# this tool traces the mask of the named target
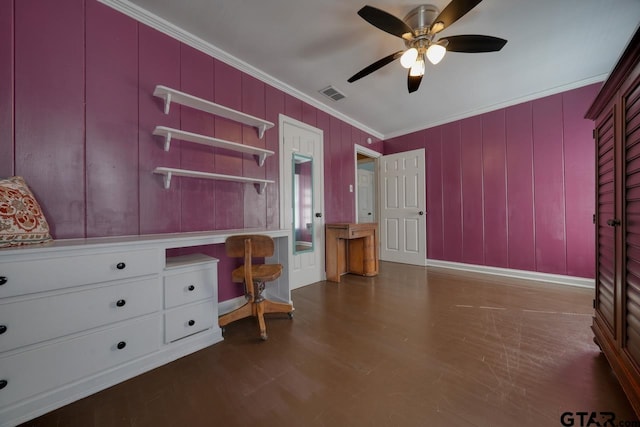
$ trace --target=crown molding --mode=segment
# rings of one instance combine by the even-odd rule
[[[287,84],[265,73],[215,46],[156,15],[126,0],[97,0],[100,2],[124,14],[185,44],[211,56],[243,72],[290,95],[351,125],[378,139],[385,139],[383,134],[359,122],[316,100]]]
[[[602,74],[597,76],[568,84],[529,94],[525,96],[516,98],[500,103],[491,105],[476,109],[466,111],[466,112],[447,117],[438,121],[425,122],[413,128],[385,134],[383,139],[386,140],[409,134],[441,125],[483,114],[489,112],[523,103],[575,89],[595,83],[602,82],[607,78],[608,74]]]

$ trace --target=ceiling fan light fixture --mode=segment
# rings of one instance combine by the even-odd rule
[[[409,75],[413,77],[423,76],[425,72],[425,64],[424,59],[420,57],[414,63],[411,67],[410,70]]]
[[[426,55],[428,59],[431,63],[435,65],[439,63],[444,57],[446,53],[446,48],[439,44],[433,44],[426,50]]]
[[[412,67],[416,62],[416,60],[418,56],[418,50],[415,48],[410,48],[403,53],[400,59],[400,62],[403,67],[408,69]]]

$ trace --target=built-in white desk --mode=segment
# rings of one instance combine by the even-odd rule
[[[223,340],[218,324],[217,259],[201,254],[167,258],[167,249],[182,248],[223,243],[228,236],[238,234],[267,234],[275,239],[275,254],[266,261],[283,264],[283,274],[264,291],[271,300],[290,302],[289,230],[242,229],[217,231],[100,238],[58,240],[46,244],[0,249],[0,426],[13,426]]]

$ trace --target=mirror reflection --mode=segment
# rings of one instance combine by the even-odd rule
[[[293,203],[294,253],[308,252],[313,250],[313,194],[312,171],[313,158],[298,154],[293,154],[292,164],[293,180],[293,195],[292,199]]]

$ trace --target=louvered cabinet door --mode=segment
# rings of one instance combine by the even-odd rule
[[[623,117],[622,117],[625,154],[624,226],[625,256],[624,298],[623,327],[625,332],[623,345],[629,357],[635,362],[636,366],[640,366],[640,83],[636,82],[626,93],[622,107]]]
[[[596,243],[597,247],[597,269],[596,273],[597,281],[595,307],[612,336],[615,337],[616,326],[615,317],[616,312],[615,308],[616,294],[615,290],[616,280],[616,244],[615,240],[616,232],[616,196],[615,179],[616,175],[614,137],[615,137],[613,108],[599,124],[596,129],[597,141],[597,225]]]

